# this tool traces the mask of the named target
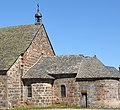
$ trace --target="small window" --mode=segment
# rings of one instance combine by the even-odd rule
[[[66,97],[66,89],[65,85],[61,85],[61,97]]]
[[[31,85],[29,86],[28,87],[28,97],[32,97],[32,89]]]

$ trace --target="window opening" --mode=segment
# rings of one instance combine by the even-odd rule
[[[61,97],[66,97],[66,89],[65,85],[61,85]]]
[[[29,86],[28,87],[28,97],[32,97],[32,89],[31,85]]]

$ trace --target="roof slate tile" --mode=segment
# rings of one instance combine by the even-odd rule
[[[77,78],[81,79],[84,78],[120,78],[120,74],[117,73],[119,73],[114,67],[114,70],[110,68],[108,68],[101,62],[96,58],[94,57],[86,57],[78,55],[67,55],[63,56],[54,56],[44,57],[40,60],[39,60],[37,64],[32,67],[26,74],[24,77],[24,78],[39,77],[41,76],[42,79],[42,75],[47,75],[48,73],[50,77],[50,75],[63,74],[70,74],[77,73],[76,79]]]
[[[37,25],[31,24],[29,25],[13,26],[12,27],[0,28],[0,70],[8,70],[16,60],[21,53],[26,52],[24,51],[28,48],[36,33],[40,27],[42,25]]]

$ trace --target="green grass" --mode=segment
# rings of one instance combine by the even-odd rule
[[[61,108],[62,109],[63,108],[67,108],[80,109],[80,107],[74,106],[51,106],[47,107],[24,107],[20,108],[22,107],[18,108],[14,108],[10,110],[39,110],[48,109]]]

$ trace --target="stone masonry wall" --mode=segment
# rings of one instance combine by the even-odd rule
[[[9,71],[8,69],[7,76],[7,94],[8,106],[11,107],[16,106],[16,104],[22,100],[21,97],[22,92],[21,83],[21,76],[22,72],[21,63],[21,55],[10,69]]]
[[[101,107],[108,108],[119,108],[120,106],[119,96],[118,93],[119,95],[118,90],[119,81],[115,80],[103,80],[105,81],[99,80],[101,81],[97,81],[96,86],[96,96],[97,102],[95,102],[99,105],[100,103]]]
[[[80,93],[78,89],[79,86],[77,82],[75,82],[75,78],[63,78],[61,79],[57,79],[54,81],[53,88],[53,97],[54,95],[53,104],[56,105],[63,105],[76,106],[80,106]],[[61,85],[65,85],[66,89],[66,97],[62,97],[61,94]]]
[[[25,79],[23,80],[24,84],[24,103],[25,101],[28,105],[43,106],[48,106],[52,104],[52,99],[53,95],[52,86],[53,80],[49,79]],[[28,96],[28,93],[31,93],[31,96]],[[32,89],[27,89],[30,88]]]
[[[0,75],[0,108],[5,108],[7,105],[7,80],[6,75]]]
[[[54,55],[54,53],[50,44],[49,39],[48,41],[47,35],[43,26],[42,25],[39,31],[36,35],[34,39],[29,47],[26,51],[25,53],[21,53],[21,54],[12,67],[8,70],[7,75],[8,79],[7,80],[7,84],[8,88],[7,89],[7,96],[9,107],[16,106],[18,102],[24,101],[23,100],[24,98],[23,97],[24,89],[22,81],[22,77],[26,72],[29,69],[40,59],[42,55]]]
[[[40,30],[38,32],[35,37],[30,46],[24,54],[23,57],[23,64],[24,68],[24,72],[25,74],[28,69],[29,71],[29,67],[30,69],[32,65],[33,66],[38,60],[39,59],[40,59],[42,55],[46,55],[53,56],[54,54],[53,50],[52,49],[51,45],[47,36],[47,34],[43,26],[41,26]]]
[[[52,85],[47,83],[35,83],[37,84],[32,84],[32,103],[33,101],[34,105],[43,106],[51,106],[52,104],[52,95],[53,97],[52,92]]]
[[[119,101],[120,99],[120,79],[119,81],[118,87],[118,91]]]
[[[106,80],[108,79],[104,80],[90,81],[82,81],[78,82],[79,84],[79,89],[81,92],[82,93],[82,91],[86,91],[87,95],[87,106],[91,108],[118,108],[120,107],[119,104],[120,104],[118,94],[118,87],[119,81],[115,80]],[[82,101],[82,95],[81,96],[81,103]],[[79,104],[82,105],[82,103]]]
[[[83,101],[83,100],[82,96],[83,98],[82,94],[86,93],[87,95],[87,107],[91,107],[95,108],[93,107],[95,104],[96,106],[95,100],[96,102],[96,88],[95,83],[97,82],[91,81],[79,81],[78,83],[79,87],[79,89],[78,87],[80,94],[80,98],[79,96],[80,100],[80,106],[84,106]],[[92,102],[93,104],[93,106],[92,107],[92,103],[91,105]]]
[[[84,81],[78,81],[76,82],[74,78],[64,78],[60,79],[56,79],[54,82],[53,87],[53,95],[54,97],[53,104],[58,105],[66,105],[73,106],[71,105],[82,106],[86,105],[82,103],[84,102],[85,103],[85,99],[83,97],[84,94],[88,95],[87,96],[87,107],[94,108],[118,108],[120,107],[119,94],[119,88],[118,90],[119,81],[117,80],[108,79],[102,80]],[[66,97],[61,97],[61,85],[65,85],[66,86],[66,90],[67,94]],[[84,99],[84,101],[82,100]]]

